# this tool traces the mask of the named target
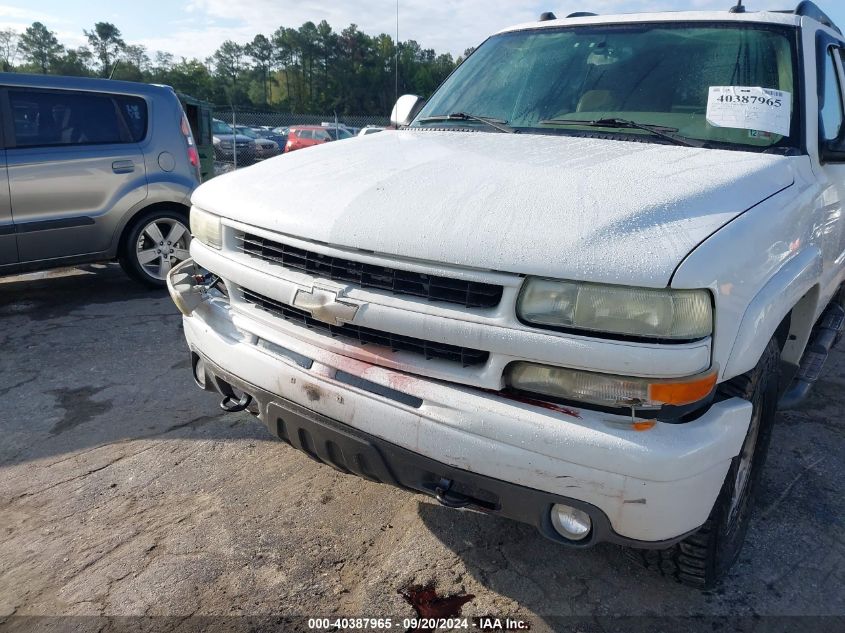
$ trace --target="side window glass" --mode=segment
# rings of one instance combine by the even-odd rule
[[[132,142],[140,142],[146,136],[147,126],[147,108],[146,103],[143,99],[135,97],[120,95],[116,95],[114,99],[129,130]]]
[[[300,130],[297,134],[298,137],[304,139],[311,139],[312,137],[312,131],[310,130]]]
[[[830,51],[826,57],[825,62],[824,97],[821,107],[821,113],[822,135],[825,140],[834,140],[838,138],[843,124],[843,110],[841,88],[838,74],[834,60],[834,56],[839,54],[835,51]]]
[[[121,120],[115,99],[108,95],[59,91],[44,92],[21,90],[9,90],[9,96],[13,119],[15,142],[17,147],[57,146],[120,143],[127,142],[126,124]],[[130,125],[130,137],[146,131],[146,108],[141,108],[136,99],[124,99],[125,116],[133,116],[134,128]]]

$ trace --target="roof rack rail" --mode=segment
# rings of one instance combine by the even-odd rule
[[[567,18],[590,17],[594,17],[598,15],[598,14],[591,12],[582,11],[580,12],[573,12],[566,16]]]
[[[544,12],[540,15],[539,20],[540,22],[553,20],[557,19],[555,14],[552,12]]]
[[[841,34],[843,33],[838,26],[833,22],[831,18],[818,7],[815,3],[808,0],[802,0],[794,11],[794,14],[798,16],[808,17],[817,21]]]

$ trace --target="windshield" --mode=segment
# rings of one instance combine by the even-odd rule
[[[232,127],[222,121],[214,120],[212,126],[213,134],[234,134]]]
[[[505,33],[486,40],[446,81],[423,108],[411,127],[465,128],[496,132],[478,121],[437,119],[448,114],[464,113],[499,120],[523,133],[566,134],[596,134],[596,121],[618,120],[612,129],[608,125],[601,135],[636,136],[653,142],[667,142],[649,131],[618,125],[619,121],[660,126],[682,137],[704,141],[710,146],[748,150],[800,146],[800,132],[797,115],[795,29],[768,25],[725,23],[662,24],[608,25],[535,29]]]
[[[255,139],[261,138],[256,132],[249,128],[244,128],[238,127],[237,130],[238,134],[246,136],[250,138]]]

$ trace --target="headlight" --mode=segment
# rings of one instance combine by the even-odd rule
[[[222,246],[222,233],[220,217],[214,214],[201,210],[196,207],[192,207],[190,214],[190,227],[193,237],[208,246],[219,250]]]
[[[710,296],[707,290],[685,290],[632,288],[620,286],[529,278],[525,283],[518,302],[518,314],[523,321],[534,324],[563,328],[660,339],[692,340],[706,337],[712,333],[712,309]]]
[[[708,397],[715,387],[718,373],[715,367],[706,373],[687,378],[662,380],[637,378],[595,373],[524,362],[516,362],[509,366],[506,378],[509,386],[515,389],[563,399],[608,407],[625,407],[658,409],[665,405],[684,406],[696,403]]]

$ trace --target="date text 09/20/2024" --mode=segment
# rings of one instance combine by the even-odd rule
[[[530,630],[530,623],[522,619],[506,617],[486,616],[470,618],[463,617],[443,618],[372,618],[366,617],[344,618],[309,618],[307,625],[310,630],[388,630],[400,627],[404,630],[468,630],[473,629],[483,631],[509,631]]]

